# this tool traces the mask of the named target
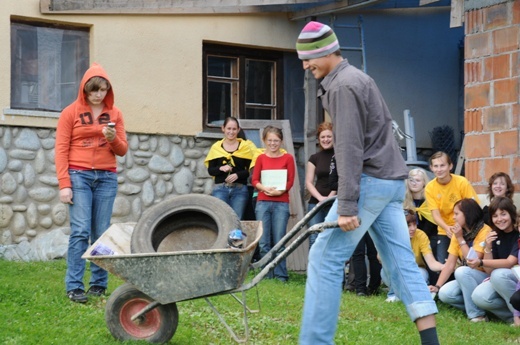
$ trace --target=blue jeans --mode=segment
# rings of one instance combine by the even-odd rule
[[[345,232],[338,228],[328,229],[320,234],[311,249],[309,255],[303,317],[300,335],[300,344],[332,344],[336,330],[341,299],[344,264],[350,257],[361,238],[368,230],[374,242],[383,263],[383,267],[390,277],[392,285],[405,306],[412,321],[430,315],[437,313],[437,308],[417,266],[411,249],[409,234],[402,206],[405,193],[405,182],[401,180],[385,180],[362,175],[360,183],[360,194],[358,202],[359,216],[362,221],[361,226],[353,231]],[[337,221],[337,199],[327,215],[326,221]]]
[[[247,187],[244,183],[239,186],[233,185],[235,186],[228,187],[223,183],[215,185],[212,192],[212,196],[216,197],[230,205],[238,216],[241,221],[244,215],[245,210],[248,202],[249,194]]]
[[[489,280],[482,283],[476,287],[471,296],[474,303],[481,309],[491,312],[502,320],[509,323],[513,322],[513,315],[514,309],[509,301],[512,295],[516,290],[517,280],[511,269],[503,268],[493,269]]]
[[[466,266],[461,266],[455,270],[455,279],[443,285],[439,291],[438,294],[439,299],[443,302],[466,312],[468,318],[470,319],[482,316],[485,316],[485,311],[479,308],[473,301],[471,296],[476,287],[483,282],[487,275],[486,273]]]
[[[262,201],[258,200],[256,206],[256,219],[262,221],[263,233],[259,243],[261,257],[264,257],[271,249],[275,245],[283,238],[286,232],[288,221],[290,215],[289,208],[289,203],[284,202]],[[270,272],[267,276],[267,278],[276,278],[283,281],[288,281],[288,274],[286,266],[286,260],[282,260],[274,269],[274,273]],[[282,246],[279,252],[283,251],[286,247]]]
[[[319,212],[315,214],[313,218],[311,218],[307,224],[308,228],[316,224],[324,222],[325,218],[327,214],[330,209],[330,207],[323,207]],[[314,233],[309,236],[309,248],[312,246],[316,239],[318,235],[318,233]],[[316,207],[317,204],[311,203],[308,204],[307,212],[309,212]]]
[[[395,293],[390,283],[390,280],[384,269],[381,269],[381,278],[383,282],[389,289],[388,294],[387,292],[387,297],[391,297],[395,296]],[[427,285],[429,284],[429,275],[428,271],[424,268],[418,266],[419,269]]]
[[[67,259],[67,268],[65,282],[67,291],[75,289],[85,290],[83,280],[85,269],[85,260],[80,258],[86,251],[90,243],[94,243],[106,230],[110,225],[114,201],[117,193],[117,174],[112,172],[97,170],[69,170],[71,180],[73,196],[73,204],[69,206],[71,232],[69,240]],[[90,281],[90,286],[98,286],[106,288],[108,283],[108,273],[94,263],[90,263],[91,276]]]

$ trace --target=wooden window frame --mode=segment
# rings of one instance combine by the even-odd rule
[[[67,105],[75,100],[81,79],[89,64],[89,47],[90,43],[88,26],[76,26],[53,23],[42,22],[12,17],[10,25],[11,29],[11,73],[10,86],[11,94],[10,105],[12,109],[59,112]],[[45,29],[50,38],[54,34],[54,30],[64,38],[58,50],[52,50],[53,54],[57,55],[57,59],[51,58],[47,55],[40,56],[39,35],[35,35],[37,41],[31,42],[31,31],[37,32]],[[74,62],[70,65],[65,65],[61,63],[63,59]],[[67,47],[71,48],[72,54],[62,55],[67,52]],[[30,56],[26,53],[32,51],[36,51]],[[31,45],[37,44],[31,49]]]
[[[284,119],[283,108],[283,52],[273,50],[244,47],[213,43],[203,43],[203,127],[205,132],[220,132],[220,125],[216,124],[212,124],[208,122],[208,82],[212,81],[212,77],[208,77],[208,56],[215,56],[233,58],[237,58],[237,74],[238,91],[236,95],[237,98],[231,101],[236,112],[234,116],[240,119],[246,119],[246,107],[255,108],[259,105],[246,105],[245,75],[246,71],[245,67],[247,59],[260,60],[274,62],[275,66],[274,70],[273,91],[274,104],[272,105],[273,113],[271,120]]]

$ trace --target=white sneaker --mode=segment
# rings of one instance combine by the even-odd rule
[[[397,296],[393,295],[395,296],[391,296],[386,299],[385,302],[393,303],[395,302],[399,302],[400,300]]]
[[[487,316],[479,316],[481,317],[476,317],[469,320],[474,323],[483,322],[489,322],[489,320]]]

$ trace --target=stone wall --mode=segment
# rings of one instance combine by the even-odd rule
[[[67,206],[59,202],[58,183],[54,161],[55,130],[0,126],[0,258],[16,260],[44,260],[57,258],[66,254],[66,238],[70,232]],[[129,151],[124,157],[118,157],[118,179],[119,187],[114,206],[112,222],[136,222],[144,209],[173,195],[192,193],[210,193],[213,183],[204,164],[204,159],[213,141],[188,137],[157,135],[144,135],[128,133]]]

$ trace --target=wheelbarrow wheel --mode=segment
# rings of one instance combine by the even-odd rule
[[[125,283],[112,292],[107,302],[105,316],[107,326],[114,338],[122,341],[129,340],[145,340],[151,343],[166,343],[172,338],[176,331],[178,323],[178,310],[175,303],[160,305],[141,316],[134,321],[131,320],[132,316],[136,314],[148,305],[155,301],[148,296],[140,291],[130,284]]]
[[[213,196],[198,194],[189,194],[172,197],[154,205],[146,210],[135,225],[131,239],[131,253],[148,253],[193,250],[220,249],[226,248],[228,233],[234,229],[241,229],[240,220],[234,211],[227,203]]]

